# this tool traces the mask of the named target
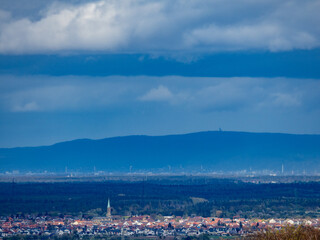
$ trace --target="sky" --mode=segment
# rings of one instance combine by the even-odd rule
[[[27,5],[24,0],[0,0],[0,147],[11,147],[49,145],[58,142],[81,138],[94,139],[135,134],[162,135],[214,130],[260,132],[276,132],[300,134],[320,134],[320,24],[320,0],[263,0],[259,1],[247,0],[104,0],[100,1],[94,0],[29,0]]]

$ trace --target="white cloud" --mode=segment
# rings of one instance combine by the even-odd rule
[[[237,26],[211,26],[199,29],[196,29],[187,36],[186,37],[186,42],[191,46],[204,46],[212,49],[218,51],[220,48],[230,50],[257,49],[268,49],[272,51],[290,50],[295,48],[302,49],[306,49],[316,47],[319,45],[319,39],[307,32],[303,31],[298,31],[286,32],[286,28],[282,29],[281,27],[274,24],[259,24]]]
[[[173,98],[173,94],[171,92],[167,87],[161,85],[156,88],[154,88],[150,90],[144,95],[139,98],[142,101],[168,101],[172,99]]]
[[[10,14],[0,10],[0,53],[14,54],[21,53],[44,53],[70,51],[100,51],[121,53],[128,52],[150,53],[197,52],[258,49],[277,51],[296,49],[308,49],[320,47],[320,30],[318,26],[320,19],[320,2],[316,0],[285,0],[281,1],[271,0],[252,1],[248,0],[231,0],[227,2],[219,0],[189,1],[178,0],[174,2],[167,0],[104,0],[77,5],[65,4],[54,4],[45,11],[43,10],[40,18],[34,21],[32,16],[20,19],[10,18]]]
[[[29,112],[38,111],[40,110],[38,104],[35,102],[29,102],[21,105],[13,106],[13,107],[12,111],[15,112]]]

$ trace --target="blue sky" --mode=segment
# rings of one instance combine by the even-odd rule
[[[78,138],[99,138],[122,135],[139,134],[158,135],[222,129],[234,131],[305,133],[320,133],[320,34],[319,21],[320,2],[315,0],[298,1],[252,0],[228,0],[181,1],[158,0],[54,1],[30,0],[27,5],[20,1],[1,0],[0,13],[0,147],[45,145]]]

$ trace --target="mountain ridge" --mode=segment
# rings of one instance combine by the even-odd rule
[[[137,171],[145,170],[178,171],[193,171],[200,168],[209,171],[237,171],[250,168],[258,171],[267,170],[279,170],[284,163],[287,171],[301,171],[301,166],[308,171],[319,171],[320,161],[320,135],[314,134],[261,133],[218,131],[207,131],[183,134],[175,134],[159,136],[137,135],[123,136],[99,139],[79,139],[56,143],[52,145],[35,147],[0,148],[0,171],[9,171],[13,170],[26,171],[46,171],[63,172],[66,166],[74,171],[90,172],[96,166],[98,170],[126,172],[130,169]]]
[[[116,136],[101,138],[94,139],[90,138],[83,138],[68,140],[61,141],[46,145],[31,146],[27,146],[7,147],[0,147],[0,149],[12,149],[27,148],[44,147],[48,147],[60,144],[72,142],[85,141],[99,141],[109,139],[123,138],[132,137],[162,137],[171,136],[190,135],[202,133],[219,133],[223,132],[232,133],[259,134],[273,134],[284,135],[305,136],[320,136],[320,134],[299,133],[287,133],[267,132],[255,132],[235,131],[221,131],[209,130],[207,131],[201,131],[195,132],[181,133],[173,134],[157,135],[137,134],[118,136]]]

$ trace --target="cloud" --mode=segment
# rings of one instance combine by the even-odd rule
[[[270,0],[253,1],[249,0],[231,0],[227,2],[219,0],[189,1],[177,0],[174,4],[169,0],[107,0],[103,1],[90,1],[79,4],[56,3],[39,10],[40,16],[36,19],[31,15],[18,18],[5,11],[0,11],[0,53],[7,54],[42,53],[58,53],[84,51],[102,51],[108,53],[136,53],[169,54],[178,55],[182,53],[201,53],[219,51],[250,50],[254,49],[276,51],[284,51],[294,49],[312,49],[320,46],[320,30],[317,26],[320,21],[320,2],[316,0],[286,0],[282,1]]]
[[[274,99],[274,103],[277,105],[288,107],[289,106],[299,106],[301,104],[298,98],[300,96],[293,95],[295,94],[281,93],[275,93],[274,95],[273,93]]]
[[[131,86],[130,88],[130,83],[122,84],[123,83],[107,82],[101,81],[101,79],[72,77],[48,77],[38,76],[36,77],[2,77],[0,84],[2,91],[0,91],[0,98],[2,101],[2,108],[14,112],[43,112],[68,111],[79,111],[102,108],[110,106],[115,107],[124,100],[126,100],[126,96],[129,87],[131,92],[135,92]]]
[[[155,88],[154,88],[149,91],[144,95],[139,98],[142,101],[167,101],[173,98],[173,95],[167,87],[160,85],[159,87]]]
[[[274,110],[278,109],[282,111],[288,110],[301,111],[320,111],[319,105],[320,99],[320,81],[309,79],[265,78],[211,78],[171,76],[163,77],[150,77],[146,76],[134,77],[78,77],[66,76],[62,77],[34,76],[24,77],[0,76],[0,111],[23,112],[92,111],[100,111],[106,109],[117,109],[138,108],[148,102],[155,105],[161,103],[162,107],[169,107],[182,111],[205,112],[217,112],[226,111],[230,112],[252,110],[257,111]]]
[[[191,46],[206,47],[210,49],[218,51],[220,49],[234,50],[253,49],[268,49],[271,51],[276,51],[298,49],[306,49],[316,47],[319,43],[319,39],[307,32],[302,31],[298,32],[292,32],[284,33],[288,30],[277,25],[268,23],[260,23],[260,24],[237,26],[216,26],[214,25],[200,29],[197,29],[191,32],[186,38],[186,42]]]
[[[237,80],[230,78],[229,81],[218,81],[214,84],[204,87],[197,91],[196,92],[194,98],[198,99],[194,104],[201,109],[203,109],[206,111],[228,111],[233,110],[250,105],[251,101],[252,101],[256,94],[254,91],[251,91],[250,96],[249,93],[251,88],[256,85],[246,79]]]
[[[12,111],[15,112],[29,112],[36,111],[40,110],[38,104],[35,102],[29,102],[27,103],[26,103],[22,105],[13,106]]]

